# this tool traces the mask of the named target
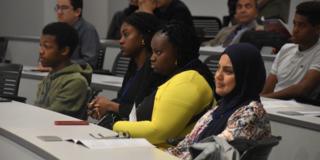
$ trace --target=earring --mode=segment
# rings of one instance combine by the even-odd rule
[[[144,46],[145,46],[145,41],[143,40],[141,40],[141,45]]]

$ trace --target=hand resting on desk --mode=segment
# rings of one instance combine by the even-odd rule
[[[93,118],[97,119],[101,119],[108,111],[118,112],[119,108],[119,104],[110,100],[105,97],[101,96],[97,96],[96,98],[89,103],[88,108],[88,115],[89,115]]]

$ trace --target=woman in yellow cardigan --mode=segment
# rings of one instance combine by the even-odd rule
[[[168,80],[164,83],[152,94],[146,98],[141,104],[137,106],[137,121],[119,121],[114,124],[113,130],[119,132],[127,132],[133,137],[141,137],[145,138],[155,145],[162,146],[166,143],[167,139],[183,136],[190,131],[197,120],[213,102],[213,88],[214,84],[212,80],[212,75],[208,69],[198,58],[199,44],[195,32],[190,27],[178,22],[170,22],[157,32],[152,39],[151,44],[153,51],[151,58],[151,65],[155,72],[168,76]]]

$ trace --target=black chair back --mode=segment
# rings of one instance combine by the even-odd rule
[[[123,56],[121,51],[116,57],[116,58],[113,64],[112,71],[112,72],[114,75],[124,77],[124,76],[126,73],[127,72],[130,61],[130,58],[126,57]]]
[[[96,68],[94,69],[99,70],[103,69],[104,59],[107,45],[105,44],[107,43],[101,43],[100,41],[100,46],[98,51],[97,64]]]
[[[222,26],[221,21],[219,18],[212,16],[213,17],[207,16],[193,16],[193,21],[196,32],[201,42],[207,41],[214,38],[216,35],[220,30]]]
[[[236,139],[229,143],[233,146],[239,151],[240,155],[241,155],[240,160],[267,160],[271,151],[274,146],[278,145],[281,139],[281,137],[279,136],[270,136],[272,137],[265,138],[261,140],[257,141],[242,139]]]
[[[18,93],[21,75],[23,67],[23,66],[19,64],[14,64],[0,63],[0,96],[3,97],[18,101],[23,102],[27,101],[26,100],[26,98],[22,97],[18,97]]]
[[[261,48],[265,46],[269,46],[275,48],[276,50],[276,52],[280,50],[283,45],[290,42],[289,37],[285,37],[279,33],[266,31],[247,31],[241,36],[240,41],[241,42],[245,42],[250,43],[255,46],[260,50],[261,50]]]

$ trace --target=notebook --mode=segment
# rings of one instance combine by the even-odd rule
[[[92,149],[105,149],[124,148],[135,148],[140,147],[153,148],[156,146],[154,146],[149,142],[145,139],[141,138],[106,138],[96,139],[92,138],[84,139],[76,139],[70,138],[64,139],[57,136],[36,136],[40,139],[46,142],[69,141],[67,142],[69,142],[77,144],[82,145],[87,148]]]

